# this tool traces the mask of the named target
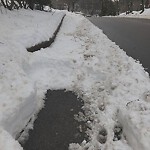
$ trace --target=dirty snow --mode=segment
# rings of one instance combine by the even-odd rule
[[[117,17],[124,17],[137,18],[141,18],[150,19],[150,8],[147,9],[146,8],[142,14],[139,13],[142,11],[132,11],[134,12],[129,14],[123,13],[122,13]]]
[[[114,43],[109,40],[102,32],[102,31],[93,25],[86,19],[82,16],[75,14],[67,13],[61,29],[55,42],[51,47],[32,53],[27,53],[26,48],[39,42],[45,40],[51,36],[52,32],[59,22],[64,13],[57,11],[55,13],[23,10],[2,12],[4,13],[0,15],[0,20],[2,20],[2,24],[0,24],[0,82],[0,140],[0,150],[21,150],[22,148],[16,140],[14,139],[18,137],[18,133],[22,130],[29,120],[43,105],[43,100],[45,92],[49,89],[65,89],[74,91],[84,100],[85,104],[83,108],[87,116],[79,116],[85,119],[89,127],[87,133],[89,136],[89,141],[83,141],[82,144],[74,143],[70,144],[69,150],[81,150],[85,149],[92,150],[147,150],[150,146],[150,121],[149,117],[150,111],[150,80],[148,74],[140,64],[130,57]]]

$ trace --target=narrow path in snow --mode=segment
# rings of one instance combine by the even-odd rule
[[[49,38],[49,40],[48,41],[44,41],[33,46],[28,48],[27,49],[28,52],[34,52],[40,50],[42,48],[46,48],[50,46],[51,46],[51,45],[54,41],[60,29],[64,19],[65,15],[64,15],[61,20],[58,26],[53,34],[53,36]]]
[[[29,134],[29,138],[23,146],[25,150],[67,150],[70,143],[80,143],[84,140],[86,127],[84,122],[79,122],[74,119],[74,115],[77,114],[82,111],[81,107],[83,106],[83,103],[80,98],[79,100],[76,95],[71,92],[65,92],[64,90],[60,90],[54,91],[48,90],[46,97],[45,104],[45,108],[42,109],[38,115],[38,117],[34,124],[34,130],[30,130]]]

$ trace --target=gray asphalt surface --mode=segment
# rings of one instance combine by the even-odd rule
[[[38,117],[34,124],[34,130],[30,130],[29,135],[29,139],[24,143],[22,143],[24,150],[68,150],[68,147],[70,143],[81,143],[86,137],[85,130],[86,132],[86,126],[84,122],[79,122],[74,119],[74,115],[84,111],[80,108],[84,105],[80,98],[79,100],[76,95],[71,92],[65,92],[64,90],[60,90],[54,91],[48,90],[46,95],[45,104],[45,108],[42,109],[38,115]]]
[[[140,61],[144,67],[146,71],[147,71],[150,73],[150,40],[150,20],[146,19],[139,19],[127,18],[107,17],[90,17],[92,18],[88,18],[91,22],[101,29],[103,30],[104,34],[106,34],[110,40],[111,39],[113,41],[123,49],[128,55],[133,57],[135,59]]]

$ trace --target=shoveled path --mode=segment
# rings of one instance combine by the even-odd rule
[[[25,143],[23,146],[25,150],[67,150],[70,143],[80,143],[84,140],[85,134],[85,130],[86,128],[84,122],[79,122],[74,119],[74,115],[77,114],[82,111],[81,107],[83,106],[83,103],[80,98],[79,100],[76,95],[71,92],[65,92],[64,90],[60,90],[54,91],[48,90],[45,101],[45,108],[42,109],[38,115],[38,117],[34,124],[34,130],[30,130],[29,134],[29,138]],[[82,133],[81,131],[82,128]]]
[[[46,41],[42,41],[42,42],[35,45],[26,49],[28,50],[26,51],[30,52],[34,52],[40,50],[41,48],[45,48],[50,47],[53,42],[54,42],[59,31],[63,22],[64,18],[66,15],[64,15],[61,20],[59,24],[53,34],[52,37],[48,38],[50,39]]]
[[[125,51],[126,51],[128,55],[133,57],[135,59],[141,60],[140,61],[145,68],[148,68],[147,72],[148,71],[150,74],[150,58],[149,60],[150,54],[150,19],[141,19],[129,18],[109,17],[98,17],[100,18],[94,17],[90,17],[92,18],[89,18],[91,22],[97,26],[101,29],[102,29],[105,34],[113,41],[118,45]]]

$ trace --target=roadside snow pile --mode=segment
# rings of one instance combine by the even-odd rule
[[[132,58],[127,56],[125,52],[107,38],[101,31],[82,16],[75,14],[67,13],[60,32],[55,42],[50,48],[42,49],[33,53],[27,53],[26,48],[35,44],[40,41],[46,40],[50,37],[52,32],[57,26],[63,13],[59,12],[53,13],[36,12],[24,10],[0,14],[0,19],[2,23],[0,26],[0,62],[0,139],[0,150],[22,150],[21,146],[14,140],[32,116],[36,112],[43,106],[43,98],[47,89],[65,89],[76,92],[85,102],[84,108],[86,115],[79,113],[79,119],[84,119],[87,123],[89,127],[87,133],[89,136],[89,141],[83,141],[81,145],[74,143],[70,144],[69,150],[81,150],[85,149],[90,150],[133,150],[148,150],[150,146],[150,121],[149,117],[150,113],[150,81],[149,76],[141,65]]]
[[[150,7],[149,9],[145,9],[145,10],[141,15],[140,12],[142,11],[132,11],[134,12],[129,14],[123,13],[118,16],[120,17],[126,17],[137,18],[141,18],[150,19]]]
[[[52,36],[64,14],[64,13],[60,12],[50,13],[46,13],[38,11],[21,10],[17,11],[8,11],[3,10],[3,15],[1,12],[0,17],[1,22],[0,25],[0,131],[0,150],[10,149],[12,150],[22,149],[12,138],[17,138],[18,135],[25,126],[33,114],[39,110],[38,104],[38,100],[42,98],[37,95],[37,90],[34,82],[30,79],[28,74],[25,71],[26,68],[28,68],[28,61],[32,54],[27,52],[26,48],[32,46],[37,43],[48,39]]]
[[[0,36],[0,40],[1,44],[4,43],[6,44],[7,43],[15,45],[17,43],[18,43],[23,47],[30,47],[41,42],[42,41],[47,41],[53,34],[59,24],[61,19],[64,14],[65,13],[59,13],[59,11],[53,12],[44,12],[36,11],[36,13],[33,13],[33,11],[27,10],[23,10],[15,11],[15,10],[11,12],[7,10],[7,12],[6,13],[3,9],[4,13],[0,15],[1,22],[0,27],[0,31],[1,35]]]
[[[150,128],[149,126],[150,122],[149,118],[150,112],[150,96],[149,92],[150,88],[150,81],[148,73],[145,72],[143,67],[132,58],[127,56],[125,52],[112,42],[96,27],[83,17],[79,15],[67,13],[60,32],[55,42],[51,48],[43,49],[32,54],[29,60],[29,66],[26,71],[35,84],[36,82],[37,92],[42,94],[47,89],[65,89],[75,91],[84,100],[85,104],[83,108],[85,111],[86,115],[79,113],[79,119],[85,119],[90,129],[87,132],[89,136],[89,141],[83,141],[82,145],[71,143],[69,149],[72,150],[81,150],[85,149],[92,150],[113,150],[111,149],[118,150],[147,150],[150,145]]]

